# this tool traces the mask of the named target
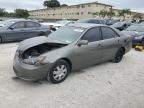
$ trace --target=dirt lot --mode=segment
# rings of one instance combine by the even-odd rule
[[[133,50],[125,56],[122,62],[118,64],[110,63],[110,62],[102,64],[77,72],[72,72],[67,79],[63,83],[56,85],[51,84],[46,81],[42,81],[42,84],[23,81],[21,80],[14,80],[11,78],[15,75],[12,68],[13,58],[15,51],[17,47],[17,43],[9,43],[4,44],[0,44],[0,108],[144,108],[144,53],[137,52]]]

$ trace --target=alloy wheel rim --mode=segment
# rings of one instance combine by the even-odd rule
[[[64,65],[59,65],[54,69],[53,73],[53,77],[56,81],[60,81],[60,80],[64,79],[67,74],[67,67]]]

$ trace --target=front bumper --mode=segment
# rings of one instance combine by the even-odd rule
[[[49,64],[41,65],[39,66],[31,65],[23,63],[21,62],[23,61],[18,60],[18,58],[17,58],[15,59],[14,60],[13,65],[13,69],[17,77],[18,77],[25,80],[30,81],[35,81],[40,80],[46,78],[51,65]]]

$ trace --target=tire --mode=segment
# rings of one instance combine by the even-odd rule
[[[71,71],[70,66],[65,60],[58,60],[58,61],[53,64],[55,65],[53,65],[48,73],[47,78],[47,80],[55,84],[57,84],[63,82],[67,77],[70,71]]]
[[[123,60],[124,50],[122,48],[118,50],[115,56],[115,57],[112,62],[114,63],[118,63],[121,62],[122,58]]]
[[[2,38],[0,36],[0,43],[2,43]]]

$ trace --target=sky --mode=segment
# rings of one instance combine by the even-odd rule
[[[118,8],[120,9],[125,8],[129,8],[134,11],[141,12],[143,12],[144,14],[144,0],[57,0],[62,4],[66,4],[71,5],[85,3],[98,1],[99,2],[109,4],[114,6],[114,8]],[[43,1],[46,1],[44,0],[0,0],[0,8],[4,8],[8,11],[11,12],[15,10],[16,8],[29,9],[27,10],[39,9],[44,8],[43,5]]]

